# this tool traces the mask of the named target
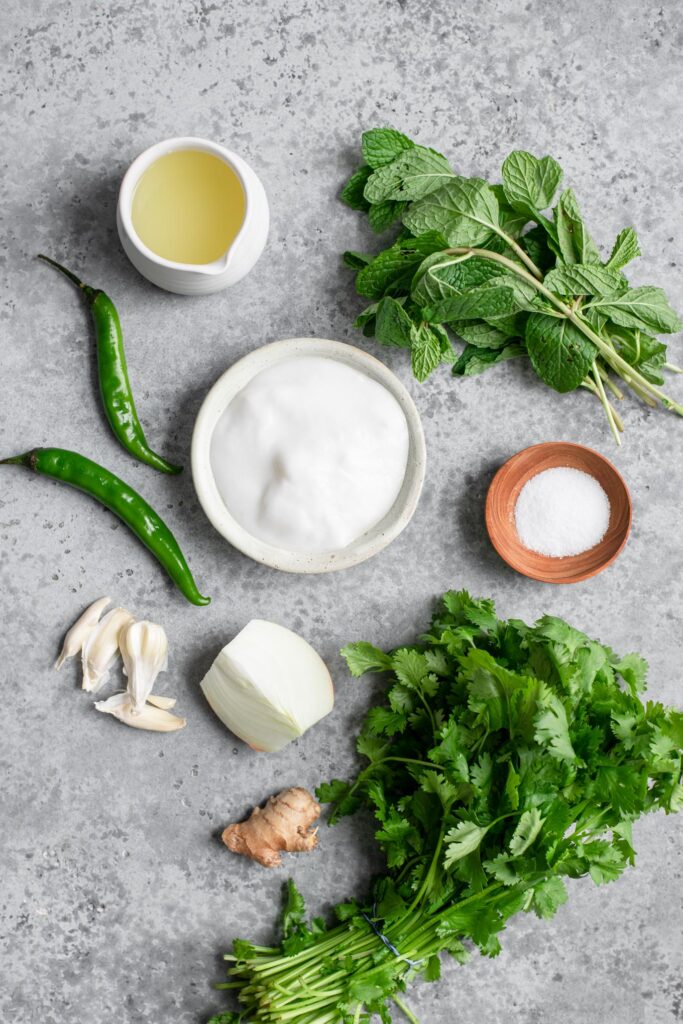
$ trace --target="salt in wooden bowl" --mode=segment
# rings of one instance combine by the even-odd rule
[[[486,525],[491,542],[498,553],[513,569],[535,580],[558,584],[575,583],[588,579],[607,568],[618,556],[626,543],[631,529],[632,503],[625,481],[611,462],[592,449],[568,442],[547,442],[526,448],[509,459],[497,472],[490,485],[486,502]],[[536,474],[555,467],[575,468],[594,477],[606,493],[610,504],[610,517],[607,532],[598,544],[580,554],[564,557],[552,557],[535,552],[522,545],[515,526],[515,508],[521,489]]]

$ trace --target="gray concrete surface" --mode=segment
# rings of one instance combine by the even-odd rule
[[[482,379],[454,383],[445,370],[421,388],[398,351],[379,353],[408,385],[423,415],[429,452],[426,487],[413,524],[387,551],[357,569],[316,579],[282,575],[256,565],[229,548],[207,523],[195,499],[190,476],[168,480],[132,462],[109,435],[97,400],[89,317],[68,285],[32,258],[41,249],[63,259],[114,297],[122,313],[131,374],[145,426],[156,448],[187,463],[193,421],[205,391],[231,362],[264,342],[303,333],[351,341],[378,352],[350,326],[360,305],[338,254],[374,243],[360,218],[337,203],[338,187],[356,162],[360,130],[388,122],[449,153],[462,173],[493,176],[513,146],[556,155],[605,248],[623,224],[636,224],[647,256],[632,271],[637,282],[665,283],[679,309],[683,306],[679,254],[683,230],[680,199],[681,33],[678,5],[672,2],[447,2],[218,2],[5,0],[2,9],[2,345],[0,353],[0,450],[4,455],[45,443],[80,449],[124,475],[167,515],[213,605],[189,608],[123,528],[80,494],[6,468],[0,482],[0,618],[2,867],[0,1020],[14,1024],[200,1024],[222,1001],[209,986],[220,974],[219,954],[235,935],[268,939],[282,880],[292,873],[316,913],[364,886],[377,861],[362,820],[323,831],[320,850],[269,874],[227,853],[216,839],[221,827],[283,784],[307,785],[354,770],[353,733],[372,695],[369,684],[350,681],[336,652],[342,643],[359,637],[394,646],[425,625],[435,595],[453,585],[496,598],[500,612],[521,617],[558,613],[621,650],[641,650],[651,662],[651,697],[681,704],[681,506],[683,422],[628,402],[626,444],[616,453],[596,402],[582,393],[560,398],[541,388],[524,367],[510,364]],[[442,983],[417,987],[410,1001],[423,1024],[672,1024],[683,1019],[681,822],[654,816],[637,827],[638,866],[615,885],[572,884],[570,901],[550,924],[527,918],[511,924],[499,959],[446,967]],[[232,291],[194,300],[163,294],[138,276],[119,249],[113,218],[118,181],[133,156],[158,139],[186,132],[222,140],[254,163],[271,197],[273,223],[267,252],[251,275]],[[488,545],[481,514],[491,472],[513,451],[547,438],[587,442],[614,458],[632,488],[635,512],[632,538],[616,566],[590,582],[566,589],[537,584],[508,571]],[[336,712],[304,739],[273,757],[254,754],[226,733],[204,705],[197,684],[220,647],[252,616],[270,617],[303,632],[330,663],[338,687]],[[177,696],[190,725],[176,736],[138,734],[94,712],[72,669],[50,671],[64,629],[88,602],[103,593],[167,627],[172,661],[161,689]]]

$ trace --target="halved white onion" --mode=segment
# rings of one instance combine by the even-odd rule
[[[298,737],[332,710],[334,701],[332,681],[324,662],[307,641],[287,628],[265,620],[253,619],[221,650],[201,684],[202,691],[215,713],[228,728],[256,750],[274,752]]]

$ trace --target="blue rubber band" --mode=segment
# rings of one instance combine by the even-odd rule
[[[423,963],[423,960],[414,961],[402,955],[393,943],[384,935],[370,916],[364,912],[361,912],[361,915],[369,925],[375,934],[396,958],[401,960],[411,967],[416,967]],[[376,915],[376,903],[372,910],[373,916]]]

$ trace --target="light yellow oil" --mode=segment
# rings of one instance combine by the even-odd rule
[[[240,180],[232,169],[218,157],[206,152],[195,150],[179,150],[162,156],[143,173],[134,191],[132,206],[132,223],[139,237],[154,253],[173,262],[195,264],[207,264],[216,260],[226,252],[242,226],[245,214],[245,196]]]

